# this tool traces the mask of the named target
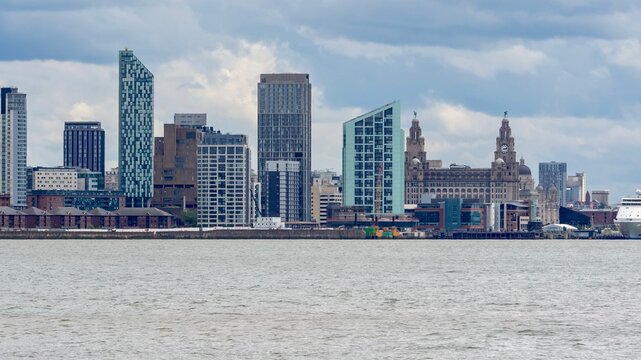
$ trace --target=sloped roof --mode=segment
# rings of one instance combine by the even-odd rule
[[[0,206],[0,215],[23,215],[23,213],[21,211],[14,209],[11,207],[4,206]]]
[[[46,212],[50,215],[66,215],[77,216],[81,216],[86,214],[87,213],[83,211],[73,207],[58,207]]]
[[[122,208],[112,213],[120,216],[153,216],[174,217],[170,214],[157,208]]]
[[[91,215],[100,216],[106,216],[113,215],[113,213],[104,209],[98,207],[87,212],[87,214]]]
[[[26,215],[46,215],[46,213],[44,210],[34,207],[29,207],[21,211]]]

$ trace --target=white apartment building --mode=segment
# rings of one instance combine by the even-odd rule
[[[197,150],[197,182],[198,186],[197,195],[197,217],[198,225],[205,227],[234,227],[249,226],[251,222],[250,214],[251,210],[250,153],[246,135],[238,135],[222,134],[211,130],[203,133],[203,139]]]

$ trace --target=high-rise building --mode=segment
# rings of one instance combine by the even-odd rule
[[[120,188],[125,194],[127,207],[147,207],[153,194],[153,100],[154,94],[153,75],[134,54],[132,50],[120,50],[119,57],[119,164]]]
[[[164,124],[164,137],[155,137],[154,142],[154,195],[152,199],[152,205],[172,214],[178,216],[185,210],[195,211],[197,206],[197,147],[202,138],[201,130],[206,124],[206,117],[203,122],[197,122],[198,126],[192,122],[186,123],[179,120],[180,124]],[[174,120],[178,120],[175,115]]]
[[[424,192],[424,173],[428,166],[425,149],[425,139],[422,135],[422,131],[415,113],[409,132],[410,133],[406,140],[405,163],[405,204],[417,204],[421,201],[421,196]]]
[[[308,74],[261,74],[258,90],[258,175],[261,183],[265,184],[267,174],[266,161],[296,161],[300,163],[300,196],[299,213],[293,221],[311,221],[311,197],[310,192],[312,183],[311,176],[311,87]],[[267,195],[268,191],[263,191],[263,198]]]
[[[202,141],[197,148],[197,195],[197,224],[204,227],[228,227],[249,226],[251,222],[251,193],[250,164],[251,156],[246,135],[239,135],[223,134],[209,130],[203,133]]]
[[[301,211],[299,207],[301,203],[300,198],[301,194],[300,187],[300,163],[297,161],[266,161],[266,168],[267,175],[263,184],[265,196],[264,209],[267,217],[280,217],[283,222],[293,222],[300,221],[299,215]]]
[[[585,173],[581,172],[582,173],[576,173],[576,175],[567,177],[566,200],[569,204],[573,204],[577,203],[584,204],[586,200],[585,197],[587,191],[586,186],[586,177]]]
[[[65,122],[64,133],[64,167],[75,167],[88,169],[92,171],[101,173],[104,177],[105,167],[105,131],[101,127],[101,122]]]
[[[400,126],[400,102],[393,102],[351,120],[343,124],[343,206],[363,206],[367,214],[404,214],[404,148],[403,144],[404,134]]]
[[[558,194],[557,199],[560,206],[566,206],[566,190],[565,192],[567,181],[567,164],[562,162],[545,162],[539,163],[539,184],[547,194],[553,184]]]
[[[9,194],[11,206],[18,207],[26,207],[26,184],[27,134],[27,107],[26,94],[18,92],[18,88],[9,88],[5,87],[0,89],[0,115],[1,121],[0,150],[1,154],[0,185],[0,194]]]

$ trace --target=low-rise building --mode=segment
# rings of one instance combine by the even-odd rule
[[[125,198],[123,192],[101,190],[97,191],[58,190],[57,190],[33,190],[28,193],[27,200],[27,205],[47,211],[59,207],[75,207],[85,211],[97,208],[102,208],[109,211],[113,211],[125,206]]]

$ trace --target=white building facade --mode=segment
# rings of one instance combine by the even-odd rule
[[[197,182],[198,186],[197,195],[197,217],[198,225],[204,227],[242,227],[251,225],[251,207],[250,152],[246,135],[233,135],[210,131],[203,133],[203,139],[197,150]]]
[[[0,177],[0,194],[10,194],[11,206],[18,207],[26,207],[26,190],[27,186],[26,171],[27,147],[27,107],[26,94],[19,93],[17,88],[1,88],[0,93],[1,113],[0,111],[1,123],[0,150],[1,154]]]

